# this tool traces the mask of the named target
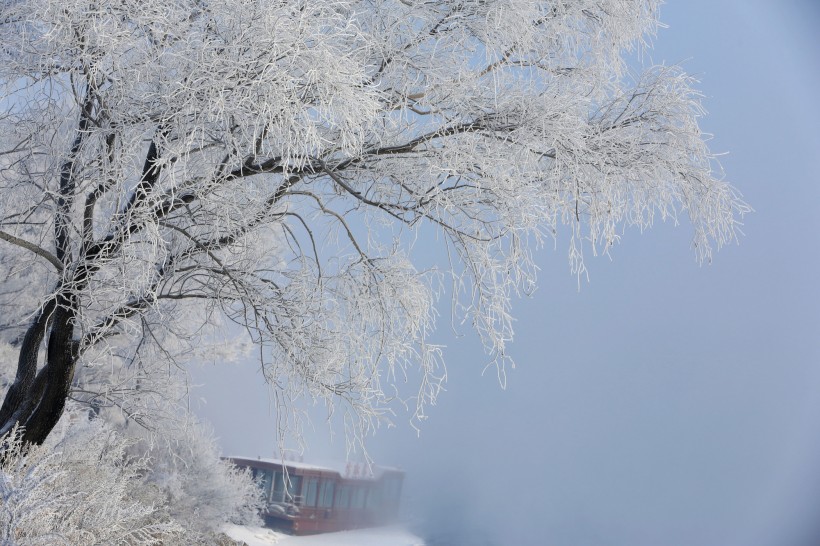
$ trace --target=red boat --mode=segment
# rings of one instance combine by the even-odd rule
[[[315,465],[288,460],[234,457],[228,457],[238,467],[251,469],[254,478],[263,490],[266,506],[262,513],[267,526],[297,535],[303,535],[385,525],[394,521],[397,517],[404,474],[401,470],[350,463],[341,468]]]

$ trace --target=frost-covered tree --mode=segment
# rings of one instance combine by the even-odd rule
[[[354,429],[361,432],[385,411],[396,392],[391,386],[409,374],[419,379],[410,405],[418,417],[435,396],[444,375],[439,348],[429,343],[438,285],[448,277],[455,283],[456,313],[478,331],[492,360],[503,367],[511,334],[510,298],[536,281],[530,249],[566,228],[572,269],[583,272],[583,251],[606,252],[628,225],[648,226],[655,219],[689,217],[699,258],[733,239],[744,205],[720,176],[696,122],[701,110],[691,79],[675,67],[654,67],[630,77],[622,55],[643,46],[656,29],[659,0],[7,0],[0,7],[0,229],[4,336],[17,348],[17,371],[0,411],[0,433],[21,424],[27,442],[42,443],[60,417],[77,371],[126,370],[132,378],[120,396],[146,397],[158,363],[178,359],[229,323],[239,324],[255,346],[265,376],[282,404],[301,393],[345,408]],[[418,232],[432,233],[451,259],[438,271],[414,266]],[[89,396],[94,400],[111,399],[114,387]]]

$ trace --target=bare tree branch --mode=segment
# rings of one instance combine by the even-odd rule
[[[0,231],[0,239],[30,251],[50,262],[54,266],[57,271],[62,271],[63,265],[61,261],[56,256],[36,245],[3,231]]]

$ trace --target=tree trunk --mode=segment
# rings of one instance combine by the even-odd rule
[[[42,444],[61,416],[69,393],[76,362],[73,339],[73,311],[69,301],[50,301],[31,325],[24,338],[20,348],[17,374],[0,408],[0,435],[10,431],[16,424],[23,427],[23,440],[28,443]],[[37,373],[39,349],[48,332],[46,341],[47,353],[45,366]]]
[[[55,306],[56,300],[50,299],[28,329],[21,344],[19,352],[17,371],[14,383],[10,387],[0,408],[0,435],[4,434],[9,431],[14,424],[20,421],[22,416],[29,414],[32,401],[31,392],[37,373],[39,349]]]
[[[60,306],[57,310],[51,326],[47,346],[47,364],[43,371],[45,379],[45,383],[38,403],[26,420],[23,438],[27,442],[39,444],[43,443],[50,432],[55,426],[63,412],[73,378],[76,360],[73,348],[73,313],[66,307]],[[38,394],[36,389],[32,389],[34,395]]]

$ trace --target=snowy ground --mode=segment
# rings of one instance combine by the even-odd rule
[[[249,546],[398,546],[424,546],[423,540],[405,530],[395,527],[386,527],[348,531],[301,537],[296,537],[276,532],[266,528],[231,525],[227,525],[222,529],[226,534],[235,540],[244,542]]]

